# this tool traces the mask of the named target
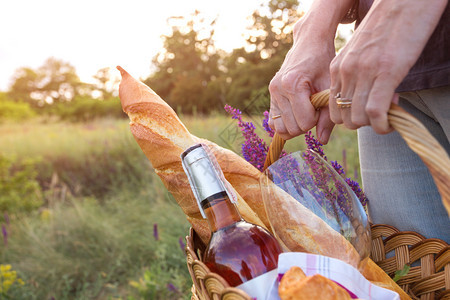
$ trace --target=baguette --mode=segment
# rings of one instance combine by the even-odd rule
[[[184,125],[170,106],[146,85],[136,80],[121,67],[117,67],[121,74],[122,78],[119,88],[119,95],[124,112],[128,114],[130,121],[130,129],[137,142],[166,187],[172,194],[199,236],[205,243],[209,240],[210,232],[207,222],[203,220],[181,164],[180,154],[192,145],[200,142],[208,145],[215,156],[227,180],[235,190],[237,197],[237,207],[242,216],[247,221],[272,230],[262,200],[259,179],[262,173],[238,155],[211,142],[192,135]],[[355,266],[359,261],[358,253],[348,241],[319,218],[282,190],[272,186],[275,193],[271,203],[278,215],[272,221],[277,229],[275,233],[281,244],[291,251],[302,251],[319,254],[341,259]],[[369,280],[382,283],[400,294],[402,299],[411,299],[374,263],[369,263],[359,267],[370,276]],[[292,210],[302,216],[301,220],[290,217]]]

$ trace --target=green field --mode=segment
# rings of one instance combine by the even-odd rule
[[[0,127],[0,209],[9,213],[0,217],[4,239],[0,243],[0,265],[10,265],[17,276],[14,281],[5,282],[11,275],[4,266],[0,275],[0,299],[189,299],[191,283],[180,242],[188,232],[189,225],[182,212],[166,190],[137,145],[129,131],[127,120],[104,119],[86,123],[65,123],[35,119],[22,123],[3,123]],[[205,117],[181,116],[182,121],[193,134],[213,141],[239,152],[240,136],[228,134],[237,130],[236,123],[224,113]],[[351,177],[358,168],[356,133],[337,127],[325,151],[330,160],[337,160],[342,163],[345,149],[347,170]],[[292,151],[305,149],[302,137],[287,142],[286,149]],[[259,134],[263,135],[262,129],[257,126]],[[157,226],[158,236],[153,232]],[[21,277],[23,285],[16,279]]]

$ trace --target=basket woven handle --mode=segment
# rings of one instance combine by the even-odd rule
[[[428,168],[434,180],[442,198],[442,201],[449,215],[450,215],[450,159],[447,153],[440,144],[428,131],[421,122],[397,105],[392,104],[388,113],[388,119],[391,126],[400,133],[400,134],[412,150],[418,154]],[[274,136],[269,148],[264,167],[265,169],[275,162],[279,157],[286,141],[276,133]],[[318,109],[327,105],[329,97],[329,90],[324,90],[311,96],[311,102],[314,107]]]

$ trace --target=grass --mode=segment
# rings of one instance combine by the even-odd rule
[[[128,297],[139,293],[129,284],[132,280],[137,281],[148,270],[155,276],[153,299],[173,299],[186,298],[191,284],[185,264],[184,254],[178,243],[179,239],[184,237],[189,229],[181,211],[173,201],[167,202],[166,194],[161,186],[153,185],[154,190],[149,193],[145,192],[138,193],[124,192],[101,205],[93,198],[76,199],[55,204],[35,215],[20,219],[12,224],[7,248],[3,251],[2,260],[12,265],[27,284],[16,292],[17,299],[102,299]],[[168,284],[174,285],[181,293],[176,294],[167,289]],[[153,234],[154,223],[159,230],[158,241]]]
[[[0,125],[0,156],[13,157],[15,161],[32,160],[36,170],[35,175],[42,194],[43,206],[31,213],[11,215],[9,225],[5,218],[2,223],[7,233],[7,244],[0,241],[0,264],[10,264],[26,284],[13,286],[7,293],[13,299],[189,299],[191,282],[183,254],[178,241],[187,234],[189,226],[181,210],[171,198],[131,135],[128,126],[128,120],[104,119],[86,123],[75,123],[56,122],[34,119],[23,123],[7,123]],[[205,117],[181,116],[182,121],[193,134],[210,140],[239,153],[240,136],[235,122],[224,113]],[[356,133],[337,127],[325,151],[330,160],[342,161],[342,153],[345,148],[347,169],[352,173],[359,168],[356,144]],[[288,142],[285,148],[290,152],[305,149],[303,138],[299,137]],[[159,240],[155,239],[153,232],[156,223],[159,230]],[[262,136],[266,136],[261,127],[257,126],[257,132]],[[257,124],[261,118],[251,118]],[[0,299],[7,294],[0,294]]]

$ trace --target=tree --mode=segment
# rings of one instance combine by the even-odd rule
[[[18,69],[13,76],[14,82],[9,93],[9,97],[16,101],[22,101],[30,103],[34,107],[42,107],[48,104],[58,103],[70,101],[77,95],[84,93],[83,89],[87,86],[81,82],[77,75],[74,67],[68,63],[54,58],[48,58],[42,66],[35,70],[26,67]]]
[[[253,23],[247,32],[247,44],[231,53],[225,53],[215,47],[213,38],[214,34],[214,20],[209,22],[197,11],[187,17],[175,17],[169,18],[168,23],[172,28],[171,34],[163,36],[164,50],[153,59],[156,71],[144,81],[174,108],[188,113],[194,110],[201,112],[208,112],[215,109],[222,109],[226,103],[241,108],[245,107],[255,94],[265,92],[268,106],[268,93],[267,88],[271,79],[282,64],[285,56],[292,44],[292,26],[301,15],[297,12],[298,0],[271,0],[264,4],[252,14]]]
[[[210,89],[219,90],[213,82],[220,76],[221,72],[219,68],[219,63],[221,56],[219,52],[216,48],[213,40],[215,20],[208,21],[200,12],[196,11],[188,17],[172,17],[167,20],[172,29],[171,34],[163,36],[164,50],[153,59],[153,63],[157,70],[144,82],[151,87],[174,108],[182,108],[183,111],[188,112],[195,110],[202,112],[208,112],[211,108],[211,99],[207,99],[205,95],[211,95]]]
[[[254,91],[265,92],[266,96],[266,106],[269,107],[268,85],[275,74],[280,67],[288,51],[292,45],[292,26],[302,15],[298,11],[298,0],[272,0],[261,5],[260,9],[256,10],[252,15],[253,23],[248,29],[247,34],[247,45],[233,51],[226,61],[227,75],[231,80],[227,89],[226,99],[229,104],[236,107],[243,108],[247,106],[256,92]]]
[[[93,77],[97,83],[91,86],[92,91],[91,92],[92,96],[101,100],[105,100],[110,99],[117,96],[117,91],[114,87],[119,81],[119,79],[112,76],[111,73],[111,69],[108,67],[104,67],[106,68],[99,69]]]

